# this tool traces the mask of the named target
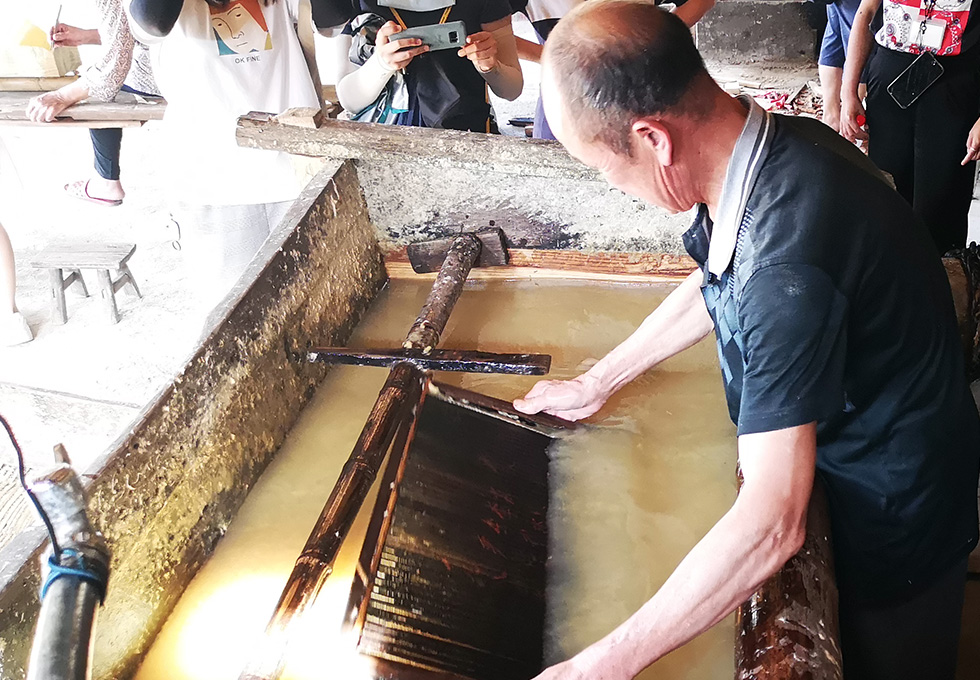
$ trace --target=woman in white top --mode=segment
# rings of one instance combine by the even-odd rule
[[[251,111],[278,113],[293,107],[319,107],[319,102],[297,33],[299,0],[268,2],[252,0],[128,0],[130,24],[136,38],[150,46],[153,71],[168,106],[164,120],[170,158],[169,189],[181,235],[182,250],[193,275],[211,286],[209,304],[223,297],[301,190],[288,157],[280,152],[240,148],[235,137],[237,118]]]

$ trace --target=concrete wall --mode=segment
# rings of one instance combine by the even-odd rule
[[[806,61],[816,59],[817,33],[808,22],[808,12],[824,12],[824,5],[798,0],[720,0],[697,26],[698,48],[706,59],[730,63],[740,63],[795,60]]]
[[[670,214],[611,188],[596,172],[573,159],[558,143],[453,131],[375,125],[328,120],[318,129],[281,124],[274,120],[241,120],[238,132],[240,145],[280,150],[299,155],[354,159],[373,220],[383,247],[391,250],[417,240],[446,236],[461,230],[491,225],[503,228],[511,248],[567,249],[592,251],[684,253],[680,235],[690,226],[691,216]]]
[[[354,169],[349,163],[332,163],[317,175],[212,318],[211,330],[173,383],[154,399],[107,455],[88,472],[91,517],[104,532],[113,556],[107,601],[99,614],[93,678],[128,678],[190,580],[209,556],[248,492],[276,451],[326,372],[324,367],[307,363],[295,355],[313,344],[342,344],[386,278],[380,253]],[[37,531],[23,534],[0,553],[0,677],[9,680],[23,678],[37,612],[38,555],[43,537]]]

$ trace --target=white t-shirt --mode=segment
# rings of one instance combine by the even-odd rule
[[[163,123],[166,130],[174,201],[202,205],[239,205],[295,200],[301,188],[287,156],[280,152],[240,148],[235,140],[236,119],[252,110],[277,114],[293,107],[319,107],[318,101],[295,27],[299,0],[280,0],[267,6],[260,0],[234,0],[221,10],[212,8],[203,0],[185,0],[179,19],[170,34],[163,39],[147,35],[135,21],[129,22],[137,39],[150,45],[154,75],[168,106]]]

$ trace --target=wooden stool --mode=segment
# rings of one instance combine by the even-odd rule
[[[89,294],[81,275],[80,269],[92,269],[96,270],[101,293],[110,321],[116,324],[120,318],[114,294],[127,285],[138,298],[142,296],[127,263],[136,250],[136,244],[80,244],[50,246],[37,254],[31,262],[33,268],[48,269],[57,320],[63,324],[67,321],[65,290],[75,283],[79,284],[86,298]],[[117,270],[119,277],[113,280],[109,270]]]

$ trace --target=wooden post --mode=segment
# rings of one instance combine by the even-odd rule
[[[111,323],[117,323],[119,320],[119,315],[116,303],[114,285],[108,269],[98,269],[97,274],[102,296],[108,317]]]
[[[49,272],[49,279],[53,297],[55,304],[55,311],[56,319],[59,323],[63,324],[67,322],[67,313],[64,282],[62,269],[52,268],[48,270]]]
[[[803,548],[778,572],[761,586],[736,612],[735,680],[841,680],[843,676],[838,624],[838,594],[835,577],[828,504],[822,484],[816,479],[811,497],[807,520],[807,535]]]
[[[482,248],[480,240],[471,234],[461,234],[453,243],[435,281],[424,306],[409,333],[403,346],[407,349],[419,350],[424,354],[428,354],[438,343],[452,310],[462,291],[463,285]]]

